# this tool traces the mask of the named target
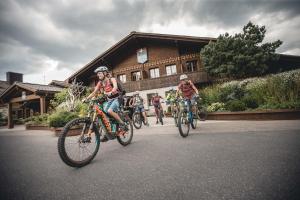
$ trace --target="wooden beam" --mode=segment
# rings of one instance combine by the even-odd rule
[[[12,113],[12,103],[9,103],[8,106],[8,129],[10,129],[14,128],[13,118]]]
[[[40,97],[40,114],[42,114],[46,113],[46,106],[45,97]]]
[[[14,103],[26,101],[30,100],[39,99],[40,97],[41,96],[33,95],[27,95],[25,100],[22,99],[22,97],[13,98],[8,102],[13,103]]]

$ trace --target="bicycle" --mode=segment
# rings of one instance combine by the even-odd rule
[[[121,145],[126,146],[131,143],[133,136],[133,127],[127,112],[123,111],[117,112],[126,125],[126,129],[121,128],[115,119],[106,114],[103,108],[107,97],[102,97],[100,98],[88,101],[89,107],[88,113],[86,117],[78,118],[72,120],[66,124],[63,130],[58,139],[58,152],[60,157],[64,163],[72,167],[82,167],[88,164],[93,160],[96,155],[98,151],[100,146],[100,142],[104,142],[106,137],[106,140],[112,140],[117,139]]]
[[[189,133],[190,127],[191,125],[192,129],[196,129],[197,125],[198,114],[199,112],[197,106],[197,101],[196,101],[198,97],[196,97],[195,102],[194,104],[190,106],[190,110],[188,112],[188,106],[190,103],[188,99],[182,99],[181,102],[181,106],[180,111],[178,115],[178,126],[179,132],[182,137],[187,137]]]
[[[159,121],[161,124],[162,126],[164,124],[163,119],[163,110],[160,105],[159,106],[155,106],[155,110],[156,116],[158,116]]]
[[[132,117],[133,125],[136,129],[140,129],[141,128],[142,124],[147,125],[145,121],[145,119],[140,109],[135,109],[135,111]]]
[[[171,113],[174,120],[175,126],[178,127],[178,116],[180,109],[179,104],[179,100],[177,99],[173,100],[175,101],[170,101],[169,103],[171,107]]]

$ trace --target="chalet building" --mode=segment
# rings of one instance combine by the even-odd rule
[[[70,82],[75,79],[89,86],[94,87],[98,80],[93,71],[100,65],[105,65],[109,67],[114,77],[117,77],[122,83],[129,96],[136,91],[140,91],[140,95],[146,100],[145,104],[146,108],[152,108],[150,98],[157,92],[161,97],[165,98],[167,92],[171,89],[175,89],[179,82],[179,76],[184,73],[196,84],[204,83],[208,81],[208,77],[203,67],[199,53],[201,49],[211,41],[215,41],[216,38],[196,37],[148,33],[132,32],[130,34],[79,70],[68,78],[66,82]]]
[[[60,91],[67,86],[65,82],[59,81],[52,81],[49,85],[45,85],[29,83],[23,83],[23,75],[18,73],[11,72],[7,72],[7,81],[1,81],[3,87],[5,82],[5,88],[0,94],[0,110],[3,115],[8,117],[8,127],[13,129],[13,122],[14,120],[27,118],[31,116],[40,114],[47,113],[50,101],[54,96],[54,94]]]
[[[114,77],[117,77],[122,83],[129,96],[135,91],[140,91],[140,95],[146,100],[145,105],[146,108],[152,108],[150,99],[156,92],[165,99],[167,93],[171,88],[176,89],[179,82],[180,75],[184,73],[197,85],[208,82],[209,78],[207,74],[204,70],[200,56],[201,49],[211,41],[216,41],[216,38],[186,36],[148,33],[132,32],[131,33],[69,77],[65,82],[70,82],[74,80],[81,82],[88,86],[94,87],[98,80],[93,71],[100,65],[105,65],[109,67]],[[289,56],[281,54],[279,62],[281,67],[289,64],[300,67],[300,56]]]

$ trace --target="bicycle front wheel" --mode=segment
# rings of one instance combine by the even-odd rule
[[[93,126],[90,138],[88,134],[89,128],[92,122],[90,118],[76,118],[67,123],[64,128],[58,139],[58,152],[60,157],[64,163],[72,167],[82,167],[88,164],[93,160],[97,153],[99,149],[100,145],[100,135],[97,127]]]
[[[182,137],[187,137],[189,133],[190,127],[190,123],[188,118],[188,114],[187,111],[183,110],[179,112],[178,117],[178,126],[179,132]]]
[[[135,112],[132,118],[133,118],[132,122],[133,120],[133,125],[136,129],[140,129],[142,125],[142,121],[140,113],[136,112],[136,114]]]

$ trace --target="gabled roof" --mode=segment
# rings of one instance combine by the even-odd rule
[[[162,34],[152,33],[146,33],[133,31],[128,35],[110,48],[87,64],[83,67],[70,76],[66,81],[67,82],[73,79],[91,67],[96,63],[100,61],[105,59],[108,56],[117,50],[121,47],[125,45],[130,41],[136,39],[149,39],[169,41],[182,42],[183,42],[203,43],[207,44],[211,41],[216,41],[216,38],[204,37],[187,36],[179,35]]]
[[[3,92],[11,85],[6,81],[1,81],[0,79],[0,96],[2,93]]]
[[[68,87],[69,84],[68,83],[64,81],[52,80],[48,85],[56,86],[65,88]]]
[[[39,94],[54,93],[59,92],[63,90],[63,88],[50,85],[45,85],[29,83],[16,82],[9,87],[0,95],[0,98],[3,102],[3,100],[11,91],[17,87],[30,91],[34,93]]]

